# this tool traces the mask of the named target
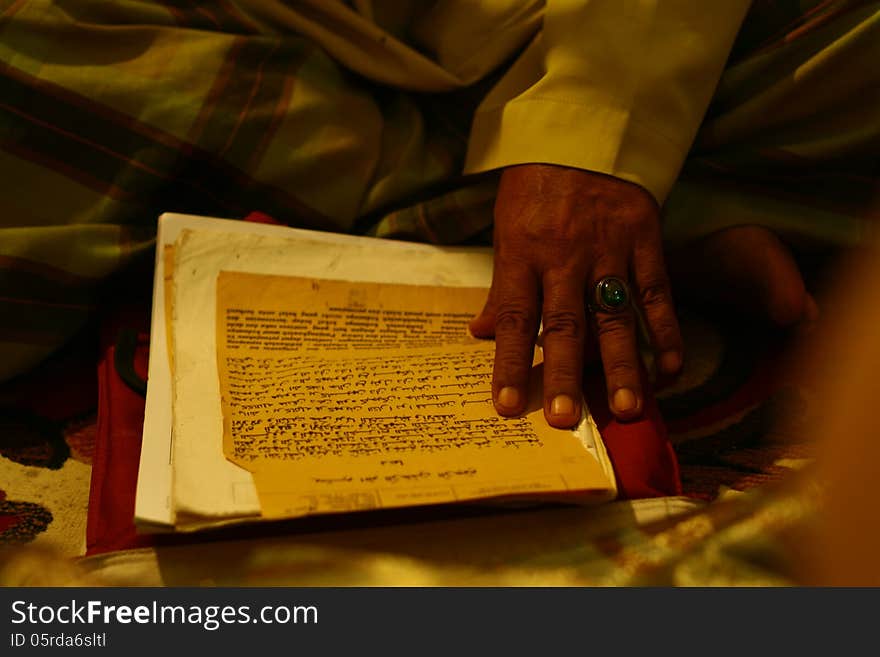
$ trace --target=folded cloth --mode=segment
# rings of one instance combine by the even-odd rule
[[[148,308],[121,308],[116,314],[109,315],[103,328],[101,343],[102,354],[98,367],[98,413],[87,527],[87,555],[129,548],[194,540],[191,535],[162,537],[137,534],[133,521],[145,404],[145,391],[149,351]],[[597,368],[587,374],[585,385],[586,400],[599,429],[615,471],[620,500],[677,495],[681,494],[678,464],[657,405],[646,384],[644,414],[639,420],[625,423],[618,422],[609,410],[602,371]],[[267,223],[276,223],[270,216],[253,212],[246,220]]]
[[[623,423],[617,420],[611,412],[608,405],[604,377],[601,371],[597,369],[587,375],[584,382],[585,397],[591,413],[596,423],[615,471],[619,499],[635,499],[666,496],[681,495],[682,491],[678,461],[672,445],[667,436],[666,426],[647,380],[646,372],[642,372],[644,400],[643,414],[638,420]]]
[[[149,337],[145,327],[149,325],[146,311],[142,311],[140,318],[134,313],[126,312],[110,319],[102,330],[102,354],[98,364],[98,411],[87,521],[86,542],[87,554],[151,545],[153,541],[147,536],[138,536],[133,521],[145,406],[145,399],[142,387],[146,379]]]

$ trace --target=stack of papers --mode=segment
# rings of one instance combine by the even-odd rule
[[[467,320],[481,308],[491,281],[492,254],[490,249],[439,247],[212,218],[165,214],[159,219],[146,408],[134,520],[141,531],[191,531],[230,524],[375,509],[454,503],[494,503],[553,500],[581,504],[596,504],[616,497],[613,472],[596,426],[586,407],[581,423],[572,431],[553,430],[543,419],[539,371],[534,372],[533,402],[522,418],[499,418],[491,405],[492,342],[475,340],[466,333]],[[537,348],[534,368],[541,369],[541,353]]]

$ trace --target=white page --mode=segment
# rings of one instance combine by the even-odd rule
[[[363,242],[364,238],[334,233],[303,230],[283,226],[201,216],[166,213],[158,218],[157,241],[151,321],[151,340],[148,371],[148,383],[135,509],[135,520],[141,528],[155,530],[172,526],[177,522],[172,496],[172,382],[166,336],[166,330],[163,250],[165,246],[174,244],[182,231],[187,228],[208,231],[284,237],[289,239],[298,237],[329,244],[353,244]],[[388,245],[392,248],[408,245],[386,240],[370,240],[377,245]]]
[[[172,385],[166,331],[163,251],[165,246],[174,244],[183,228],[269,235],[288,235],[307,234],[313,238],[334,242],[350,240],[349,236],[300,230],[281,226],[199,216],[165,213],[158,218],[157,239],[151,319],[151,340],[148,370],[148,385],[145,406],[145,414],[135,507],[135,522],[141,527],[155,530],[175,525],[175,517],[172,496]]]

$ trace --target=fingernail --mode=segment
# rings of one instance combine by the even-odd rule
[[[553,398],[550,410],[552,416],[572,416],[575,412],[575,405],[573,399],[567,395],[561,394]]]
[[[612,401],[613,410],[617,413],[626,413],[636,409],[638,401],[633,391],[627,388],[620,388],[614,393]]]
[[[661,371],[666,374],[673,374],[679,371],[682,365],[682,357],[680,353],[676,351],[668,351],[661,354],[659,361]]]
[[[519,390],[512,386],[508,386],[501,389],[498,394],[497,400],[498,404],[506,408],[513,409],[518,408],[520,404],[520,395]]]

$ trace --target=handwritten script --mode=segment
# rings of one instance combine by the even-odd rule
[[[543,445],[530,420],[524,417],[508,419],[495,415],[491,402],[492,349],[479,345],[454,347],[442,354],[413,352],[386,356],[318,358],[303,355],[280,358],[226,357],[233,447],[236,458],[251,460],[264,458],[300,460],[330,456],[351,457],[385,454],[406,454],[460,450],[464,448],[515,448]]]
[[[583,488],[584,473],[592,473],[591,488],[605,484],[596,464],[570,432],[553,429],[543,419],[540,391],[535,389],[529,413],[519,418],[501,418],[493,408],[491,390],[494,343],[473,339],[467,332],[467,322],[482,306],[486,290],[364,283],[222,272],[218,278],[218,359],[224,426],[224,454],[253,473],[264,516],[279,516],[446,501],[542,491],[564,491]]]

